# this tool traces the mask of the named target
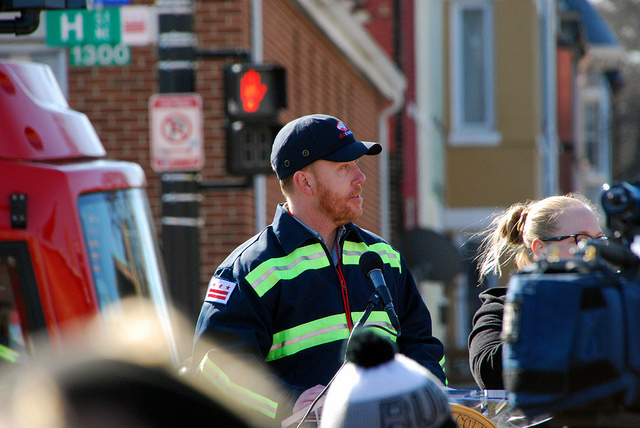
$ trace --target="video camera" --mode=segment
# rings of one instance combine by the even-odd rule
[[[508,286],[503,324],[503,372],[504,382],[511,404],[527,415],[552,414],[588,414],[611,411],[640,412],[640,283],[638,271],[640,259],[631,249],[640,239],[640,182],[603,185],[600,202],[606,217],[606,225],[612,241],[608,244],[594,240],[578,246],[577,260],[542,260],[511,276]]]
[[[613,185],[604,184],[601,196],[601,204],[606,216],[606,226],[613,238],[623,245],[628,247],[632,244],[635,237],[640,235],[640,181],[632,183],[623,182]]]

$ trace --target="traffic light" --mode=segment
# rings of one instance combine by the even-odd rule
[[[277,120],[279,109],[286,107],[286,78],[285,69],[275,64],[251,63],[239,63],[227,67],[224,74],[225,92],[225,109],[227,117],[226,136],[227,170],[230,174],[241,175],[267,174],[271,172],[270,163],[270,153],[273,140],[281,127]]]
[[[275,64],[253,63],[240,63],[231,65],[225,69],[225,106],[227,116],[232,120],[252,121],[257,120],[276,120],[279,109],[286,107],[286,78],[285,69]]]

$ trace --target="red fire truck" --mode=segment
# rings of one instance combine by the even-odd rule
[[[37,334],[47,338],[44,344],[54,349],[64,347],[63,329],[67,324],[88,317],[99,317],[106,307],[116,305],[128,296],[141,296],[150,299],[158,311],[159,319],[166,321],[167,333],[170,338],[166,294],[166,281],[145,191],[146,181],[142,168],[138,164],[107,159],[104,148],[88,118],[83,114],[71,109],[50,68],[43,64],[0,61],[0,359],[13,360],[19,355],[32,355],[35,351],[33,337]]]

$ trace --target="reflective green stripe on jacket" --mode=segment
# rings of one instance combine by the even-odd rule
[[[321,269],[329,266],[329,261],[323,248],[320,242],[297,249],[287,256],[269,259],[261,264],[247,275],[246,279],[260,297],[261,297],[280,281],[293,279],[308,270]]]
[[[243,404],[259,412],[272,419],[276,418],[278,403],[270,399],[251,390],[234,383],[224,371],[215,363],[209,357],[208,353],[200,363],[199,370],[205,378],[223,392],[233,394],[233,398],[237,399]]]
[[[359,265],[360,257],[362,254],[368,251],[373,251],[377,253],[381,256],[383,263],[388,264],[393,268],[397,268],[402,274],[400,255],[394,248],[385,242],[381,242],[369,245],[359,242],[345,241],[343,249],[343,263],[346,265]]]
[[[19,353],[14,350],[13,349],[3,345],[0,345],[0,360],[4,360],[7,361],[11,363],[15,363],[18,359],[19,357]]]
[[[262,263],[247,275],[246,279],[260,297],[266,293],[281,280],[291,280],[308,270],[322,269],[328,267],[330,263],[321,244],[316,243],[295,250],[287,256],[270,259]],[[400,254],[389,245],[383,242],[370,245],[360,242],[345,241],[343,251],[343,265],[358,265],[361,255],[368,251],[375,251],[380,255],[384,263],[388,264],[392,267],[401,270]]]
[[[349,335],[349,331],[344,314],[338,314],[304,324],[276,333],[273,338],[273,344],[265,360],[267,362],[292,355],[303,350],[334,341],[343,340],[347,339]],[[392,329],[388,315],[383,311],[373,311],[364,326],[375,324],[382,326],[388,329]],[[352,316],[354,324],[361,317],[362,312],[353,312]],[[384,330],[378,330],[383,334],[387,335],[395,341],[394,336],[383,331]]]

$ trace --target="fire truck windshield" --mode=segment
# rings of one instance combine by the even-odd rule
[[[145,193],[142,189],[121,190],[80,195],[78,203],[99,304],[103,309],[126,297],[133,296],[149,297],[158,306],[166,309],[163,286],[166,282],[164,272],[159,264],[159,251],[151,228],[153,223]]]
[[[122,299],[132,296],[149,298],[153,302],[171,350],[173,362],[177,367],[179,360],[166,299],[166,275],[160,263],[160,252],[154,237],[153,222],[146,194],[142,188],[121,190],[84,194],[79,197],[78,205],[90,260],[95,285],[100,307],[104,309],[118,304]]]

